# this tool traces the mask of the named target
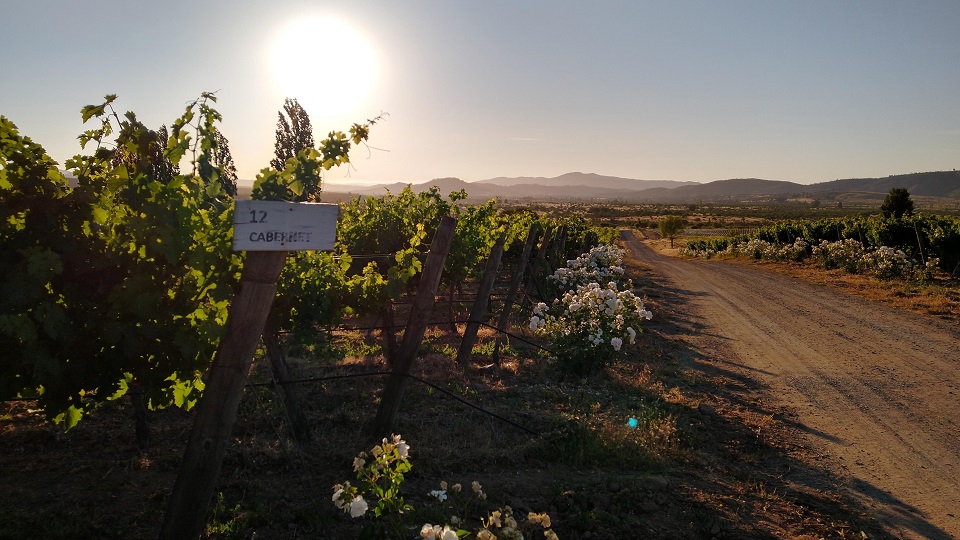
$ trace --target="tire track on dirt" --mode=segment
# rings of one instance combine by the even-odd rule
[[[960,429],[958,424],[960,389],[960,336],[956,328],[935,320],[850,296],[757,267],[718,261],[695,261],[659,256],[627,230],[622,237],[633,254],[691,294],[689,307],[704,325],[701,334],[687,337],[694,346],[719,348],[728,353],[723,363],[763,385],[770,399],[797,413],[798,426],[810,444],[833,459],[852,495],[873,512],[892,534],[906,538],[960,538],[960,488],[957,469],[960,464]]]

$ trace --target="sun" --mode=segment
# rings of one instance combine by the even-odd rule
[[[355,114],[357,109],[369,95],[376,81],[378,68],[376,55],[373,48],[363,34],[342,20],[328,17],[311,17],[300,19],[284,28],[273,43],[271,58],[274,81],[278,91],[285,97],[295,98],[311,116],[317,115],[328,117]]]

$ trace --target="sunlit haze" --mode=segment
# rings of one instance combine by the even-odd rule
[[[297,98],[310,115],[318,142],[329,131],[387,113],[370,135],[370,148],[357,151],[352,170],[333,173],[328,180],[355,182],[420,182],[451,175],[470,181],[502,176],[557,176],[573,170],[631,178],[706,181],[745,176],[805,183],[957,168],[960,158],[960,1],[944,0],[916,2],[815,0],[792,2],[695,0],[686,2],[596,1],[372,2],[214,0],[153,2],[39,0],[5,3],[0,47],[4,52],[0,112],[61,162],[79,151],[80,108],[115,92],[119,111],[133,110],[151,128],[170,123],[202,91],[216,91],[225,133],[242,180],[250,181],[272,158],[276,118],[285,97]]]
[[[332,17],[317,16],[293,19],[290,25],[283,29],[272,45],[272,64],[274,81],[280,95],[294,97],[318,121],[334,119],[357,118],[361,112],[358,107],[368,96],[377,78],[377,59],[368,39],[355,29],[342,21]]]

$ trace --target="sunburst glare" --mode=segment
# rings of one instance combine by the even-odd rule
[[[331,117],[355,114],[370,93],[377,79],[377,59],[374,49],[367,38],[357,29],[340,19],[328,17],[310,17],[299,19],[285,27],[273,42],[271,58],[274,82],[279,93],[284,97],[296,98],[311,115]]]

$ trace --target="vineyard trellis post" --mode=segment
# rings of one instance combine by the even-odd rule
[[[539,226],[535,221],[531,225],[525,242],[520,261],[512,278],[497,326],[500,330],[505,330],[507,326],[514,302],[526,270],[527,264],[538,235],[539,230]],[[499,364],[499,350],[502,344],[502,336],[498,335],[495,344],[493,355],[494,362]]]
[[[147,407],[144,398],[144,390],[135,379],[130,386],[129,394],[131,403],[134,413],[136,439],[138,448],[141,452],[147,450],[149,444],[150,434],[147,418]]]
[[[295,441],[302,443],[310,441],[312,437],[308,421],[300,404],[295,390],[290,382],[292,378],[289,372],[288,364],[276,332],[265,332],[263,339],[275,385],[279,386],[278,390],[281,395]]]
[[[207,510],[212,497],[245,385],[246,377],[276,295],[277,280],[284,265],[287,251],[248,251],[242,272],[239,292],[231,303],[228,314],[226,334],[220,344],[210,370],[210,377],[202,397],[197,406],[197,414],[188,444],[169,503],[159,538],[163,540],[177,540],[200,537],[205,522]]]
[[[402,395],[408,381],[407,376],[415,360],[434,305],[445,261],[453,240],[457,219],[447,216],[442,219],[432,240],[414,302],[403,337],[398,356],[385,386],[379,409],[374,421],[373,432],[379,436],[388,436],[393,428]]]
[[[386,347],[385,354],[388,365],[392,367],[396,365],[399,354],[399,345],[396,338],[396,329],[393,305],[391,301],[387,301],[380,314],[380,318],[383,322],[383,328],[381,331],[384,338]]]
[[[923,245],[917,224],[916,220],[914,220],[914,227],[917,239],[918,244],[918,248],[922,264],[926,265],[926,259],[924,255],[923,249]]]
[[[503,231],[490,252],[474,303],[471,309],[470,317],[465,329],[457,357],[457,363],[465,365],[469,359],[476,340],[480,324],[486,314],[489,302],[489,298],[496,280],[506,240],[507,231]]]
[[[537,258],[533,261],[531,270],[530,279],[527,285],[527,294],[530,295],[535,291],[541,299],[545,297],[539,283],[539,278],[541,266],[545,263],[548,251],[556,236],[556,231],[554,231],[548,226],[543,237]]]
[[[565,242],[565,238],[567,233],[567,229],[566,225],[561,225],[555,234],[547,259],[554,268],[560,265],[563,254],[563,246]]]

